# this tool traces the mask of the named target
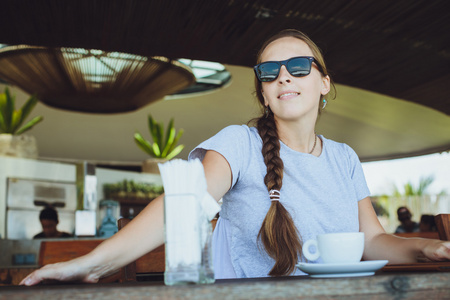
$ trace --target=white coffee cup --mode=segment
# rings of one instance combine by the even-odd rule
[[[335,233],[321,234],[317,235],[317,240],[309,240],[304,243],[303,248],[303,253],[306,259],[310,261],[314,261],[321,257],[324,263],[355,263],[360,261],[362,257],[364,249],[364,233],[360,232],[350,232],[346,233]],[[310,246],[315,246],[316,251],[311,253]]]

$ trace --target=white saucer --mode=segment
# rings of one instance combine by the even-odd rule
[[[384,266],[388,263],[388,260],[376,260],[372,261],[363,261],[355,263],[340,263],[334,264],[316,263],[318,264],[310,263],[298,263],[296,266],[302,271],[309,274],[311,278],[312,277],[319,278],[342,277],[350,277],[369,276],[374,275],[375,271],[376,271]]]

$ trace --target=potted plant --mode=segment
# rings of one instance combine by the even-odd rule
[[[23,134],[35,126],[35,125],[43,120],[43,116],[38,116],[24,124],[25,120],[38,102],[37,96],[31,96],[21,108],[17,110],[15,108],[15,97],[11,95],[7,86],[2,94],[0,94],[0,155],[15,156],[29,158],[37,158],[37,150],[36,141],[34,137]]]
[[[143,164],[142,171],[149,173],[159,173],[157,163],[164,162],[173,158],[183,150],[184,145],[177,145],[179,140],[185,131],[181,129],[177,132],[174,126],[174,118],[171,119],[165,132],[164,131],[164,125],[162,122],[158,123],[151,115],[148,115],[148,126],[153,142],[146,140],[138,131],[134,135],[134,139],[139,148],[154,158],[152,159],[147,159]]]
[[[103,194],[105,199],[112,199],[117,201],[122,202],[129,200],[138,200],[142,202],[149,202],[158,196],[163,193],[163,186],[153,184],[144,182],[135,182],[132,180],[125,180],[115,183],[105,183],[103,186]]]

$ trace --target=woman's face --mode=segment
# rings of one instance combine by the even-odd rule
[[[318,70],[314,62],[309,75],[302,77],[294,77],[287,71],[284,65],[281,68],[278,78],[274,81],[261,83],[265,106],[269,106],[278,121],[296,121],[302,118],[310,118],[315,121],[317,117],[320,96],[328,93],[330,89],[330,80],[328,76],[324,77]],[[261,56],[261,62],[270,61],[279,61],[298,56],[313,56],[312,52],[307,44],[301,40],[293,37],[283,37],[271,43],[266,47]]]

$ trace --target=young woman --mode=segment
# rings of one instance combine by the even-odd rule
[[[318,115],[326,104],[325,97],[333,87],[320,50],[307,36],[295,30],[285,30],[271,38],[264,44],[259,54],[255,74],[256,93],[264,111],[262,116],[256,120],[256,127],[238,126],[227,127],[192,151],[189,158],[202,158],[210,194],[217,200],[223,198],[221,214],[214,233],[215,264],[216,278],[278,276],[302,273],[294,268],[297,262],[304,259],[302,255],[302,242],[325,232],[337,232],[360,231],[365,233],[365,248],[363,258],[367,260],[387,259],[392,263],[415,262],[417,256],[422,255],[432,260],[450,259],[450,243],[437,240],[399,238],[385,233],[374,212],[369,197],[369,193],[358,157],[349,146],[329,140],[315,133],[315,126]],[[72,261],[46,266],[23,279],[22,284],[33,285],[45,279],[74,280],[93,282],[132,261],[163,243],[163,195],[149,204],[130,224],[88,254]]]

